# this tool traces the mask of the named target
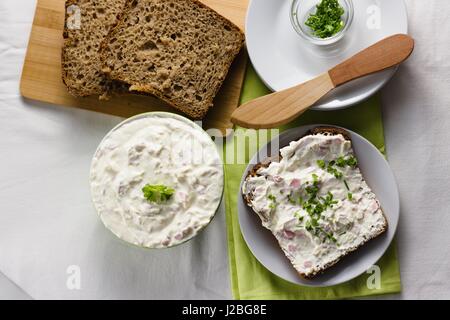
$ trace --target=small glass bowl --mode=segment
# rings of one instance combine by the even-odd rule
[[[316,12],[316,7],[322,0],[293,0],[290,13],[291,22],[296,32],[303,38],[309,42],[316,45],[331,45],[342,39],[352,23],[354,14],[354,9],[352,0],[339,0],[340,5],[343,7],[345,12],[342,18],[345,24],[343,29],[331,37],[325,38],[320,38],[314,35],[312,30],[305,23],[311,13],[312,14]]]

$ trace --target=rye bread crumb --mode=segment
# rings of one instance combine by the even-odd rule
[[[68,0],[65,2],[66,14],[63,36],[64,39],[62,51],[62,79],[68,90],[72,95],[82,97],[94,95],[98,95],[101,99],[107,99],[111,90],[124,90],[122,85],[112,83],[101,71],[102,67],[99,52],[100,46],[117,19],[117,15],[122,11],[126,0]],[[75,21],[79,17],[81,21]]]
[[[103,71],[112,79],[127,83],[130,91],[151,94],[165,101],[194,119],[202,119],[213,104],[213,100],[221,86],[235,57],[236,57],[244,43],[244,36],[239,28],[213,10],[196,0],[128,0],[125,8],[101,47],[101,59],[103,63]]]

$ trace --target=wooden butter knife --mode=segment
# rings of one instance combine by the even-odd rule
[[[274,128],[292,121],[308,109],[321,98],[337,87],[350,81],[373,73],[381,71],[399,64],[406,60],[411,54],[414,49],[414,41],[410,36],[402,34],[398,34],[384,39],[367,48],[318,77],[297,86],[261,97],[244,104],[234,111],[232,115],[231,121],[235,124],[248,128]]]

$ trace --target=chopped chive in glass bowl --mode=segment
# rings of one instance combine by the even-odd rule
[[[309,42],[316,45],[329,45],[335,43],[344,37],[345,33],[349,28],[353,20],[354,10],[352,0],[293,0],[291,8],[291,21],[296,32],[303,38]]]

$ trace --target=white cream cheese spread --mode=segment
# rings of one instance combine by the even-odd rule
[[[92,198],[96,209],[104,225],[121,239],[138,246],[150,248],[166,248],[185,242],[193,237],[210,222],[218,208],[223,194],[223,166],[215,145],[206,132],[192,122],[180,116],[164,113],[150,113],[127,120],[111,131],[103,140],[97,150],[92,161],[90,177]],[[151,202],[144,196],[143,189],[148,184],[166,186],[174,191],[167,201]]]
[[[285,254],[299,273],[306,278],[311,277],[337,262],[340,258],[355,250],[369,240],[383,233],[387,227],[387,222],[378,200],[365,181],[357,165],[357,161],[353,153],[351,142],[345,139],[341,134],[335,135],[318,134],[305,137],[280,150],[281,161],[273,162],[268,166],[259,168],[254,176],[249,176],[243,185],[243,193],[249,204],[262,220],[262,224],[274,234]]]

